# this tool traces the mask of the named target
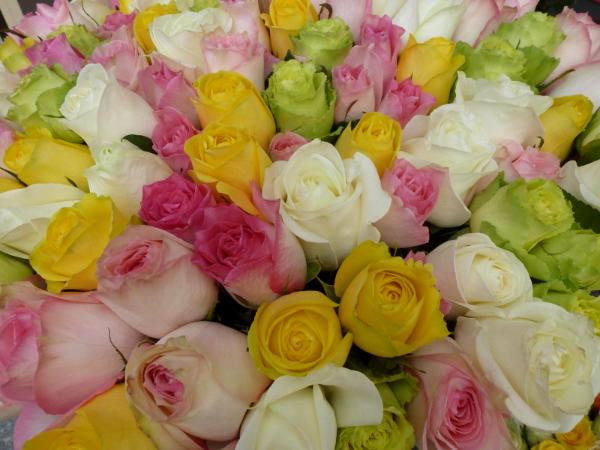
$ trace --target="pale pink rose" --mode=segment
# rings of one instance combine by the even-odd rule
[[[92,54],[90,60],[91,63],[99,63],[121,83],[125,87],[132,90],[136,90],[138,83],[138,73],[148,66],[145,56],[139,50],[139,49],[132,41],[116,39],[97,47]]]
[[[220,71],[231,71],[239,73],[252,82],[257,88],[260,91],[264,90],[264,47],[259,43],[250,39],[247,33],[211,33],[203,38],[202,44],[207,73],[212,73]]]
[[[523,148],[520,143],[513,141],[506,141],[498,150],[495,155],[496,162],[500,168],[504,173],[504,178],[508,183],[519,179],[530,180],[537,178],[542,178],[550,180],[557,180],[560,170],[560,160],[553,154],[541,151],[539,149],[532,147]]]
[[[294,154],[297,149],[308,142],[305,138],[295,133],[289,131],[287,132],[281,132],[276,134],[271,140],[269,148],[269,155],[273,161],[287,161]]]
[[[15,28],[15,30],[28,36],[45,38],[49,34],[53,32],[62,25],[70,24],[71,22],[67,0],[55,0],[52,6],[42,3],[37,3],[35,12],[26,14]]]
[[[189,158],[184,151],[184,145],[186,140],[199,132],[189,121],[186,116],[182,115],[179,111],[171,107],[167,107],[156,111],[156,116],[158,121],[152,133],[153,148],[161,158],[175,173],[186,173],[191,167],[191,163]]]
[[[423,224],[436,204],[438,198],[441,185],[445,175],[442,171],[432,168],[417,169],[411,163],[404,159],[397,159],[392,168],[385,171],[382,177],[382,188],[392,196],[392,204],[387,214],[375,224],[381,234],[381,239],[393,248],[407,248],[427,243],[429,239],[429,228]]]
[[[150,66],[139,72],[139,90],[141,95],[150,105],[154,110],[158,110],[171,107],[177,110],[187,118],[191,124],[198,128],[200,124],[196,110],[193,103],[197,98],[196,92],[190,83],[185,78],[183,73],[173,71],[164,63],[155,61]]]
[[[374,111],[379,104],[379,100],[376,96],[376,91],[374,83],[370,76],[369,72],[364,66],[360,65],[353,67],[347,64],[344,64],[333,68],[332,74],[333,86],[335,88],[337,95],[335,111],[335,122],[350,121],[358,119],[365,113],[370,111]],[[375,81],[381,80],[377,76]]]
[[[313,5],[322,18],[331,18],[340,17],[350,28],[355,42],[359,41],[361,31],[361,27],[366,16],[371,13],[372,4],[372,0],[330,0],[326,2],[320,0],[312,0]],[[325,2],[331,7],[332,14],[330,17],[327,9],[320,6]]]
[[[214,282],[192,262],[193,246],[179,239],[167,231],[145,225],[129,226],[123,234],[111,240],[98,262],[97,271],[98,284],[97,297],[124,321],[137,330],[150,337],[159,338],[185,324],[204,319],[216,302],[218,290]]]
[[[388,16],[367,15],[362,25],[360,37],[360,45],[366,46],[373,45],[372,49],[381,59],[384,63],[384,68],[385,72],[384,79],[389,80],[394,78],[398,62],[398,56],[401,48],[404,29],[392,23],[392,19]]]
[[[417,447],[421,450],[454,449],[467,450],[505,450],[513,447],[502,413],[494,407],[491,389],[475,371],[456,343],[449,339],[425,346],[407,358],[414,369],[414,374],[420,381],[420,390],[407,409],[408,417],[414,428],[417,442]]]
[[[13,450],[21,450],[26,442],[38,434],[50,428],[60,426],[63,418],[63,415],[51,415],[46,413],[34,402],[24,404],[15,423],[13,435]]]
[[[98,36],[105,38],[109,37],[115,32],[124,26],[128,28],[131,27],[135,18],[135,14],[124,14],[117,11],[107,16],[104,22],[98,31]]]
[[[554,97],[568,96],[581,94],[589,98],[592,102],[594,106],[594,110],[600,109],[600,89],[597,89],[597,80],[600,79],[600,60],[575,67],[573,72],[567,74],[544,91],[544,94]]]
[[[399,122],[403,128],[415,115],[427,115],[436,102],[435,97],[423,91],[421,87],[412,83],[411,79],[409,78],[399,83],[393,80],[390,88],[384,96],[382,101],[377,111],[385,114]]]
[[[196,237],[194,262],[222,285],[239,300],[246,304],[254,306],[271,301],[284,294],[302,289],[306,281],[306,262],[304,253],[298,241],[283,224],[278,212],[279,203],[274,201],[267,202],[255,196],[255,204],[272,223],[269,223],[246,213],[235,205],[220,205],[205,210],[204,220],[197,230]]]
[[[4,121],[0,118],[0,167],[7,168],[4,163],[4,154],[9,146],[12,144],[15,138],[15,133],[13,129]],[[13,178],[5,172],[0,169],[0,178]]]
[[[269,35],[260,16],[259,2],[256,0],[221,0],[221,7],[230,14],[233,20],[233,26],[230,32],[239,34],[246,33],[251,42],[257,42],[265,49],[270,50],[270,44]]]
[[[61,33],[57,37],[40,42],[25,50],[25,56],[31,61],[32,65],[44,64],[50,66],[55,64],[59,64],[69,73],[73,74],[79,72],[85,63],[85,58],[75,49],[68,42],[65,34]]]
[[[556,68],[549,76],[546,80],[552,80],[568,70],[580,65],[600,60],[600,25],[595,23],[593,19],[586,13],[578,13],[566,6],[561,13],[556,16],[556,24],[566,36],[565,40],[558,46],[554,52],[553,56],[560,59],[559,65]]]
[[[34,381],[35,397],[38,405],[48,414],[66,414],[95,395],[108,389],[123,376],[124,358],[128,359],[132,350],[143,338],[142,334],[134,330],[103,304],[91,302],[88,297],[82,302],[78,302],[78,295],[73,295],[67,300],[58,300],[51,297],[43,303],[39,311],[42,325],[42,333],[39,340],[39,362]]]
[[[157,436],[162,444],[159,448],[175,448],[166,445],[169,441],[182,442],[191,438],[221,442],[230,441],[238,436],[240,426],[248,408],[258,400],[271,381],[257,370],[247,350],[246,335],[216,322],[195,322],[178,329],[159,340],[157,344],[138,347],[131,356],[127,364],[125,380],[130,401],[151,425],[153,437]],[[199,448],[207,448],[200,444]]]

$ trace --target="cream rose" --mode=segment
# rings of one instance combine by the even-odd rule
[[[241,434],[236,449],[251,450],[281,449],[292,450],[335,450],[337,427],[344,427],[380,424],[383,418],[383,403],[375,385],[362,373],[344,368],[328,365],[303,377],[283,376],[277,379],[248,414],[242,426]]]
[[[556,305],[540,301],[532,301],[516,306],[508,311],[505,318],[459,318],[456,326],[455,337],[458,343],[490,381],[505,395],[504,405],[517,420],[530,427],[549,432],[568,432],[587,414],[595,397],[600,391],[600,338],[595,336],[591,325],[585,317],[571,313]]]
[[[532,283],[526,268],[514,254],[496,246],[487,235],[479,233],[470,233],[461,236],[457,239],[443,243],[427,255],[427,262],[433,265],[433,273],[437,281],[437,287],[444,298],[452,303],[452,309],[449,314],[452,319],[463,314],[481,316],[500,315],[516,305],[532,299]]]
[[[581,201],[600,211],[600,159],[579,167],[575,161],[570,161],[565,164],[561,170],[559,185],[566,191]]]
[[[373,224],[387,213],[391,203],[391,197],[382,189],[375,165],[365,156],[357,152],[352,158],[343,160],[333,145],[318,140],[314,140],[298,149],[288,161],[278,161],[266,170],[262,196],[270,200],[280,199],[280,213],[286,227],[300,239],[308,259],[315,259],[326,269],[335,269],[354,247],[366,240],[379,241],[380,234]]]

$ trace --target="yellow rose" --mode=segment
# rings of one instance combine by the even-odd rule
[[[588,98],[582,95],[576,95],[572,96],[560,97],[554,99],[553,106],[541,115],[540,119],[544,128],[544,140],[541,150],[547,152],[552,153],[562,160],[566,159],[570,152],[573,142],[578,135],[584,130],[591,119],[593,111],[593,104]]]
[[[7,178],[3,178],[0,174],[0,193],[6,192],[12,190],[19,189],[24,187],[22,184],[15,180]]]
[[[262,14],[261,16],[269,30],[272,51],[278,58],[284,59],[288,51],[293,51],[294,47],[290,39],[290,36],[296,35],[306,23],[318,20],[318,15],[310,0],[272,0],[269,7],[269,14]]]
[[[266,168],[271,165],[271,161],[266,153],[256,140],[245,131],[235,127],[213,123],[204,129],[201,134],[196,135],[187,140],[184,146],[184,151],[190,158],[193,168],[190,174],[197,182],[213,184],[217,192],[226,196],[234,203],[247,212],[254,215],[259,214],[252,201],[252,194],[251,183],[256,182],[258,187],[262,187]]]
[[[20,180],[28,185],[42,183],[74,184],[82,190],[88,191],[88,183],[84,175],[85,170],[95,164],[88,147],[53,138],[50,132],[44,128],[43,129],[29,130],[25,136],[19,137],[8,148],[4,156],[4,162],[9,169],[17,174]]]
[[[93,290],[97,287],[96,270],[96,264],[111,238],[120,233],[125,225],[125,221],[118,213],[110,197],[99,197],[94,194],[85,194],[80,201],[71,207],[61,209],[53,216],[47,229],[45,238],[34,247],[30,256],[30,262],[35,271],[46,280],[48,291],[56,293],[60,292],[64,289],[83,290]]]
[[[282,296],[272,303],[264,304],[260,306],[248,333],[248,345],[250,354],[259,370],[272,379],[285,375],[301,376],[324,365],[331,363],[342,367],[345,362],[352,345],[352,334],[348,333],[343,338],[339,320],[334,308],[338,306],[319,291],[303,291]]]
[[[555,436],[558,442],[564,445],[569,450],[588,450],[594,447],[596,443],[596,438],[592,430],[591,423],[587,417],[584,417],[572,430],[566,433],[556,434]]]
[[[341,265],[335,279],[335,294],[341,298],[339,316],[343,327],[353,333],[355,344],[363,350],[379,357],[395,357],[407,354],[435,340],[444,338],[449,334],[440,309],[440,294],[435,286],[436,282],[430,265],[425,265],[421,262],[391,256],[388,247],[383,243],[376,244],[371,241],[366,241],[354,249]]]
[[[463,64],[466,58],[462,55],[454,55],[455,43],[447,39],[437,37],[420,44],[416,42],[415,38],[411,34],[407,46],[401,54],[397,70],[397,80],[402,81],[410,77],[414,83],[421,86],[423,90],[437,98],[436,106],[448,103],[450,91],[454,83],[457,71]]]
[[[555,441],[551,440],[544,440],[532,448],[531,450],[569,450],[561,444]]]
[[[364,154],[372,160],[378,171],[380,176],[393,163],[400,148],[402,134],[402,130],[399,123],[384,114],[376,112],[367,112],[360,120],[353,130],[351,124],[348,125],[336,143],[336,147],[341,155],[343,159],[350,158],[355,152],[360,152]]]
[[[42,432],[25,443],[23,450],[71,450],[75,449],[88,450],[100,450],[104,449],[117,450],[156,450],[155,444],[138,428],[135,418],[126,398],[124,384],[120,384],[93,399],[75,411],[73,418],[63,427]]]
[[[241,75],[234,72],[221,71],[215,73],[204,75],[195,82],[194,86],[197,91],[199,98],[195,105],[203,128],[210,124],[216,122],[241,128],[252,134],[263,148],[268,148],[271,139],[276,131],[275,124],[272,114],[253,83]]]
[[[155,47],[150,36],[149,28],[151,24],[156,18],[164,15],[177,13],[176,3],[172,2],[168,4],[155,4],[145,9],[137,14],[134,20],[133,27],[135,37],[138,42],[146,54],[148,54],[155,50]]]

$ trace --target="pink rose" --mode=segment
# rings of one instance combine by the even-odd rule
[[[139,225],[129,227],[124,233],[110,241],[98,263],[97,275],[98,279],[98,298],[129,325],[148,336],[158,338],[185,324],[205,318],[216,302],[218,291],[215,283],[192,263],[193,246],[160,229],[148,226]]]
[[[98,35],[102,37],[109,37],[115,32],[124,26],[129,28],[132,25],[135,18],[135,14],[124,14],[117,11],[107,16],[104,22],[98,31]]]
[[[431,168],[418,169],[405,159],[397,159],[392,168],[385,171],[382,177],[382,188],[392,195],[392,202],[389,212],[375,225],[381,233],[381,239],[389,245],[395,248],[402,248],[411,247],[427,243],[429,239],[429,232],[428,227],[423,225],[436,203],[439,195],[440,187],[445,175],[442,171]]]
[[[586,13],[578,13],[566,6],[561,13],[556,16],[556,24],[566,36],[565,40],[558,46],[554,52],[553,56],[560,59],[559,64],[553,72],[549,75],[548,80],[552,80],[568,70],[580,65],[591,62],[600,60],[600,25],[595,23],[593,19]]]
[[[369,72],[364,66],[360,65],[353,67],[347,64],[344,64],[333,68],[332,73],[333,86],[336,90],[337,96],[335,111],[335,122],[351,121],[358,119],[365,113],[370,111],[374,111],[379,104],[379,100],[376,95],[376,90],[374,81],[382,81],[379,76],[372,80]]]
[[[145,56],[140,52],[138,47],[130,40],[126,32],[122,32],[122,39],[115,39],[97,47],[92,54],[90,60],[91,63],[99,63],[121,83],[125,87],[131,90],[136,90],[138,83],[138,73],[148,66]]]
[[[252,41],[246,33],[211,33],[203,38],[202,44],[207,73],[214,73],[220,71],[231,71],[239,73],[252,82],[257,88],[260,91],[264,90],[264,47],[256,41]]]
[[[238,34],[245,33],[252,42],[256,42],[261,45],[264,49],[270,49],[270,44],[269,35],[260,16],[259,2],[256,0],[221,0],[221,7],[230,14],[233,20],[233,25],[230,32]]]
[[[485,384],[471,367],[467,358],[453,340],[447,339],[434,343],[422,348],[408,358],[420,383],[420,391],[407,408],[408,417],[415,430],[417,445],[420,450],[452,449],[469,450],[502,450],[513,448],[508,431],[501,412],[495,409],[492,399],[491,387]]]
[[[402,43],[402,36],[404,33],[404,29],[392,23],[392,19],[388,16],[367,15],[362,25],[360,37],[360,45],[368,46],[372,44],[372,49],[381,59],[385,64],[385,71],[384,80],[390,80],[395,77],[398,61],[398,57]]]
[[[399,83],[393,80],[390,88],[387,92],[378,108],[378,111],[385,114],[399,122],[403,128],[416,115],[427,115],[436,102],[435,97],[423,91],[421,87],[412,83],[411,79],[409,78]]]
[[[49,34],[53,32],[62,25],[66,25],[71,23],[68,5],[68,0],[55,0],[52,6],[42,3],[36,4],[36,12],[26,14],[15,28],[15,30],[28,36],[45,38]]]
[[[181,173],[186,173],[191,167],[191,163],[189,158],[184,152],[184,145],[186,140],[198,133],[198,132],[185,116],[171,106],[157,111],[156,116],[158,121],[152,133],[153,148],[158,154],[169,166],[174,172]]]
[[[305,138],[295,133],[288,131],[289,132],[278,133],[273,137],[270,143],[269,152],[270,156],[273,161],[287,161],[294,153],[297,149],[308,142]]]
[[[600,60],[575,67],[573,72],[567,74],[544,91],[544,94],[554,97],[568,96],[581,94],[589,98],[592,102],[594,106],[594,110],[600,109],[600,89],[597,89],[597,80],[600,79]]]
[[[173,174],[169,178],[144,186],[140,212],[139,216],[148,225],[165,230],[188,242],[193,243],[195,239],[195,228],[203,219],[205,209],[216,204],[212,191],[207,184],[197,184],[177,174]]]
[[[499,166],[504,173],[504,178],[508,183],[519,179],[530,180],[537,178],[542,178],[550,180],[557,180],[560,169],[560,160],[553,154],[541,151],[533,147],[523,148],[520,143],[513,141],[507,141],[499,149],[496,153],[495,158]]]
[[[139,72],[139,90],[141,95],[150,105],[154,110],[158,110],[170,107],[174,108],[186,117],[193,126],[199,127],[199,119],[195,108],[193,102],[197,97],[196,92],[192,86],[185,78],[181,72],[176,72],[170,69],[162,62],[154,62],[150,66]]]
[[[178,329],[159,340],[157,344],[138,347],[133,353],[127,364],[125,380],[130,401],[145,418],[144,423],[155,441],[160,442],[159,448],[206,448],[205,440],[227,443],[238,436],[240,426],[248,408],[258,400],[270,381],[257,370],[247,350],[246,335],[216,322],[195,322]]]
[[[324,2],[330,5],[332,12],[331,18],[340,17],[350,28],[355,42],[358,42],[361,34],[361,27],[366,16],[371,13],[372,4],[372,0],[330,0],[326,2],[319,0],[312,0],[313,5],[319,13],[321,11],[321,18],[328,18],[327,9],[320,7]]]
[[[257,306],[262,303],[271,301],[286,293],[302,289],[306,280],[306,261],[302,248],[297,240],[283,224],[277,212],[278,202],[268,202],[270,206],[260,208],[273,223],[265,222],[257,217],[247,214],[235,205],[220,205],[206,210],[203,223],[197,229],[194,262],[220,283],[231,293],[250,305]]]
[[[32,65],[44,64],[50,66],[56,64],[60,64],[67,72],[72,74],[77,73],[81,70],[85,62],[85,58],[75,49],[68,42],[65,34],[62,33],[54,38],[42,41],[25,50],[25,56],[31,61]]]

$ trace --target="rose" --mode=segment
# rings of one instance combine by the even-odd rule
[[[383,417],[382,401],[374,384],[363,373],[329,365],[310,373],[305,377],[283,376],[276,380],[249,413],[244,421],[237,448],[256,450],[270,447],[277,448],[311,448],[317,450],[334,450],[336,443],[336,431],[338,427],[343,427],[380,424]],[[348,402],[356,402],[361,405],[360,409],[348,407]]]
[[[33,249],[30,256],[30,262],[35,271],[46,280],[48,291],[58,293],[65,289],[82,290],[92,290],[96,288],[96,263],[110,239],[120,232],[123,226],[122,219],[116,211],[110,197],[99,197],[93,194],[86,194],[73,206],[60,209],[52,218],[48,226],[45,237]],[[64,238],[69,235],[69,239]]]
[[[553,97],[564,97],[582,95],[588,98],[593,104],[593,110],[600,108],[600,95],[597,90],[591,88],[590,83],[597,79],[600,73],[600,60],[579,66],[572,72],[567,74],[555,83],[552,84],[545,92]]]
[[[68,42],[64,34],[59,34],[58,36],[41,42],[25,50],[24,54],[30,60],[32,65],[35,66],[42,64],[46,65],[50,67],[55,64],[59,64],[68,72],[72,74],[80,71],[84,64],[84,59]]]
[[[556,435],[556,440],[571,450],[584,450],[593,447],[596,443],[596,437],[592,431],[591,423],[588,417],[584,417],[572,430],[566,433],[560,433]]]
[[[460,315],[485,316],[502,314],[516,305],[532,299],[532,284],[525,266],[512,253],[497,247],[488,236],[478,233],[467,233],[457,239],[443,243],[427,255],[427,262],[432,265],[438,288],[444,298],[452,303],[452,310],[448,315],[455,318]]]
[[[341,18],[330,18],[307,23],[300,29],[298,33],[290,38],[293,45],[295,54],[303,56],[317,64],[323,66],[326,70],[331,71],[332,67],[341,63],[352,46],[353,42],[352,32],[346,23]]]
[[[264,95],[280,131],[292,131],[308,139],[320,138],[329,134],[333,123],[336,94],[325,73],[317,72],[316,65],[310,62],[302,63],[296,60],[275,63],[274,70]]]
[[[340,18],[348,25],[351,30],[354,42],[358,42],[360,38],[361,29],[365,19],[371,12],[371,0],[352,0],[349,2],[346,0],[329,0],[328,3],[331,8],[331,13],[330,18]],[[312,3],[315,9],[320,12],[321,20],[328,10],[322,9],[320,0],[312,0]]]
[[[175,173],[184,173],[191,168],[191,163],[188,156],[184,153],[184,145],[187,140],[198,132],[185,116],[175,109],[171,107],[166,108],[156,111],[156,115],[158,122],[154,129],[152,134],[153,148],[156,152],[169,166]]]
[[[159,17],[167,15],[173,15],[177,13],[177,8],[172,2],[168,2],[165,4],[158,3],[146,7],[136,14],[134,19],[133,26],[134,35],[139,45],[146,54],[156,50],[155,44],[151,35],[150,27],[155,20]]]
[[[112,0],[74,0],[68,3],[70,16],[75,24],[83,25],[88,29],[95,32],[99,28],[99,24],[103,24],[107,16],[111,14],[117,6]]]
[[[336,142],[336,147],[342,158],[350,158],[357,152],[361,152],[371,160],[377,169],[380,176],[393,163],[400,148],[402,136],[402,130],[398,122],[383,114],[375,112],[369,112],[362,116],[360,120],[353,128],[351,123],[346,127]]]
[[[27,135],[11,144],[4,155],[4,162],[8,168],[16,174],[21,181],[30,185],[41,183],[52,183],[69,185],[72,183],[82,190],[88,190],[88,182],[85,177],[84,172],[94,163],[89,150],[86,146],[76,144],[52,138],[50,133],[47,129],[29,130]],[[57,158],[62,162],[56,165]]]
[[[386,170],[382,177],[382,188],[392,196],[392,204],[388,213],[375,224],[381,234],[381,239],[393,248],[406,248],[424,244],[429,241],[429,228],[423,224],[435,206],[445,174],[443,171],[433,168],[426,168],[418,169],[405,159],[396,159],[392,168]]]
[[[251,81],[258,90],[264,90],[264,55],[265,49],[261,44],[256,41],[251,40],[246,32],[240,33],[227,33],[227,34],[215,32],[204,37],[202,41],[203,53],[206,65],[205,70],[206,73],[213,73],[221,71],[232,71],[238,73]]]
[[[564,39],[565,37],[557,26],[556,22],[556,18],[545,13],[532,11],[525,14],[516,20],[502,23],[495,32],[496,35],[507,40],[516,48],[536,47],[548,54],[552,53]]]
[[[277,205],[273,202],[266,204],[255,195],[260,212],[272,222],[269,223],[245,213],[234,205],[221,205],[205,210],[203,221],[197,226],[194,262],[245,304],[253,306],[272,301],[281,295],[304,288],[306,280],[306,262],[303,251],[295,237],[286,229],[277,213]]]
[[[137,88],[139,72],[148,66],[144,56],[127,35],[125,38],[120,39],[114,38],[110,42],[96,47],[90,58],[90,62],[101,64],[105,69],[110,74],[125,87],[133,91]]]
[[[7,284],[28,279],[34,274],[30,267],[26,262],[3,253],[0,253],[0,285]]]
[[[360,42],[360,46],[367,46],[374,45],[373,50],[381,59],[384,64],[385,70],[385,74],[384,79],[387,80],[393,78],[396,71],[398,61],[398,57],[402,44],[403,28],[393,24],[389,16],[366,15],[361,29]]]
[[[43,38],[54,31],[60,26],[70,23],[68,1],[66,0],[54,0],[52,6],[41,3],[36,5],[36,11],[26,14],[15,28],[19,32],[29,36],[38,36]]]
[[[156,122],[150,107],[141,97],[123,87],[99,64],[87,64],[79,74],[76,85],[68,92],[60,109],[61,114],[65,117],[60,121],[82,137],[86,143],[91,146],[107,142],[118,141],[126,135],[136,134],[150,137]],[[119,114],[113,114],[118,110]]]
[[[298,148],[309,142],[305,138],[295,133],[289,131],[287,132],[276,134],[271,141],[269,147],[269,155],[273,161],[288,161]]]
[[[97,32],[100,37],[110,37],[122,27],[126,27],[128,31],[133,30],[133,23],[135,18],[135,14],[127,14],[118,11],[114,11],[106,17],[104,22]]]
[[[401,53],[396,75],[397,82],[410,78],[414,84],[421,86],[423,91],[434,96],[438,106],[447,103],[452,86],[454,82],[457,70],[462,66],[465,60],[464,56],[455,54],[455,44],[451,41],[441,38],[433,38],[420,44],[411,36],[406,47]],[[431,61],[431,64],[423,64],[422,61]]]
[[[455,332],[457,342],[476,365],[505,396],[504,405],[515,418],[527,426],[550,432],[565,432],[571,430],[588,411],[593,399],[600,389],[597,373],[600,368],[600,356],[598,352],[599,338],[594,335],[591,325],[585,317],[569,313],[558,306],[543,302],[527,302],[508,310],[506,318],[484,318],[476,319],[459,317]]]
[[[213,185],[216,191],[228,197],[231,201],[250,214],[259,214],[251,198],[251,185],[254,181],[258,186],[262,186],[266,169],[270,166],[271,162],[268,156],[255,139],[242,129],[231,126],[222,125],[217,122],[209,125],[199,134],[187,140],[184,146],[184,151],[190,158],[193,167],[191,174],[195,181]]]
[[[558,183],[563,189],[576,198],[600,211],[600,190],[599,185],[600,181],[598,178],[600,175],[600,162],[598,160],[588,164],[580,166],[574,161],[570,161],[565,164],[561,170],[561,175]]]
[[[133,351],[125,370],[125,380],[128,398],[134,407],[157,427],[163,427],[163,434],[168,433],[175,439],[184,433],[202,439],[221,441],[231,440],[236,437],[243,418],[251,403],[256,402],[269,383],[268,379],[259,373],[246,350],[246,340],[244,334],[215,322],[195,322],[180,328],[162,338],[156,345],[139,347]],[[179,448],[174,445],[163,448]]]
[[[278,58],[283,59],[288,52],[294,49],[293,45],[289,37],[296,34],[308,22],[319,20],[316,11],[309,0],[271,0],[270,2],[268,14],[262,14],[261,17],[269,30],[272,51]]]
[[[414,424],[419,448],[423,450],[442,448],[454,448],[464,450],[496,450],[513,448],[501,410],[496,409],[493,403],[493,393],[471,366],[467,357],[453,341],[449,339],[428,345],[409,357],[409,361],[420,381],[421,389],[407,408],[409,419]]]
[[[268,148],[269,142],[275,133],[275,124],[272,115],[257,89],[249,80],[234,72],[219,72],[201,77],[193,84],[198,94],[198,100],[195,104],[202,127],[206,127],[210,124],[216,122],[222,125],[233,126],[241,129],[254,136],[263,149]]]
[[[8,75],[12,75],[5,78],[3,81],[18,85],[20,78],[17,73],[30,68],[31,64],[28,58],[24,55],[25,45],[23,42],[19,43],[12,37],[6,37],[0,45],[0,61],[2,64],[2,72]]]
[[[43,239],[52,216],[62,208],[71,206],[81,199],[84,193],[73,186],[56,184],[36,184],[26,188],[0,193],[0,251],[21,258],[28,258],[35,245]]]
[[[84,447],[91,446],[98,448],[106,445],[113,450],[127,450],[133,448],[137,450],[156,450],[155,444],[138,428],[136,420],[127,402],[124,385],[118,385],[99,395],[86,404],[77,409],[72,417],[65,426],[42,432],[24,444],[23,450],[46,450],[50,448],[58,450],[66,450],[73,445]]]
[[[342,326],[354,335],[354,343],[363,350],[380,357],[394,357],[407,354],[435,340],[444,338],[448,333],[440,308],[440,294],[435,287],[436,282],[432,274],[431,267],[411,259],[407,261],[399,257],[391,257],[388,247],[384,243],[376,244],[368,240],[355,248],[341,265],[335,279],[335,294],[341,298],[339,313]]]
[[[573,96],[561,97],[555,98],[552,107],[539,117],[544,127],[544,141],[541,147],[541,150],[555,155],[562,160],[566,159],[569,154],[574,140],[585,128],[591,120],[594,106],[590,100],[582,95],[575,95]]]
[[[173,173],[170,169],[157,155],[143,151],[129,142],[123,141],[112,144],[101,145],[94,153],[95,165],[86,170],[85,174],[90,186],[90,192],[100,195],[109,196],[122,215],[128,219],[139,212],[143,187],[148,184],[165,179]]]
[[[260,306],[248,333],[248,348],[254,362],[260,371],[273,380],[283,375],[291,375],[300,376],[305,375],[327,364],[344,365],[352,344],[352,334],[346,334],[343,338],[340,324],[335,309],[337,305],[320,292],[312,291],[301,291],[281,297],[275,302]]]
[[[510,182],[520,179],[528,181],[537,178],[541,178],[555,181],[559,178],[560,170],[560,160],[554,154],[543,152],[534,147],[523,148],[518,142],[512,141],[508,141],[495,153],[495,159],[503,173],[505,181]]]
[[[215,2],[219,6],[229,13],[233,20],[232,33],[246,33],[252,42],[258,42],[267,52],[270,48],[269,34],[264,25],[263,21],[260,16],[260,8],[258,0],[226,0],[223,2]]]
[[[332,82],[337,98],[334,115],[335,122],[358,120],[364,113],[378,109],[383,91],[383,70],[377,70],[381,68],[381,63],[374,52],[367,51],[363,53],[368,59],[353,66],[347,63],[333,68],[332,73]]]
[[[579,161],[583,164],[591,162],[600,159],[597,148],[600,147],[600,114],[597,110],[585,130],[579,135],[575,142],[576,151],[581,157]]]
[[[19,84],[21,78],[16,74],[10,73],[2,62],[2,46],[11,42],[11,38],[6,38],[0,45],[0,116],[5,118],[12,105],[9,100],[10,95],[15,91]]]
[[[196,227],[202,222],[205,209],[216,204],[212,191],[206,184],[196,184],[177,174],[173,174],[167,178],[144,186],[139,215],[142,220],[149,225],[165,230],[190,243],[194,243]]]
[[[470,223],[471,231],[484,233],[491,237],[496,244],[508,250],[516,252],[520,249],[528,251],[544,240],[550,238],[570,229],[573,223],[573,213],[560,188],[551,181],[538,179],[528,182],[518,180],[500,188],[491,186],[478,197],[474,201],[471,208],[473,213]]]
[[[369,239],[379,241],[379,233],[373,224],[385,215],[390,206],[391,199],[381,188],[376,170],[372,162],[362,154],[357,153],[350,159],[343,160],[332,144],[315,140],[298,149],[288,161],[277,161],[266,171],[263,189],[263,196],[268,199],[278,199],[280,203],[280,213],[283,221],[287,228],[298,237],[303,246],[308,259],[316,259],[324,269],[335,269],[357,244]]]
[[[440,37],[450,39],[458,26],[465,11],[464,0],[439,0],[427,3],[423,3],[412,0],[373,0],[373,13],[379,15],[387,15],[391,17],[394,23],[405,28],[408,33],[413,34],[419,43],[435,37]]]
[[[544,440],[532,448],[532,450],[569,450],[566,448],[561,444],[555,441],[551,440]]]
[[[182,241],[165,231],[152,227],[139,225],[130,227],[121,235],[111,240],[98,262],[97,268],[98,286],[98,298],[114,312],[132,327],[150,337],[159,338],[181,326],[191,322],[204,319],[216,303],[217,289],[214,283],[192,263],[193,246]]]
[[[99,46],[102,42],[98,37],[85,26],[77,24],[68,24],[60,27],[50,36],[52,37],[57,34],[64,33],[69,44],[86,58],[89,58],[92,54],[95,48]]]
[[[410,78],[408,78],[400,83],[392,80],[390,88],[385,94],[377,110],[399,122],[402,127],[405,127],[412,118],[417,115],[426,115],[436,103],[435,98],[431,95],[424,92],[420,86],[414,84]]]

